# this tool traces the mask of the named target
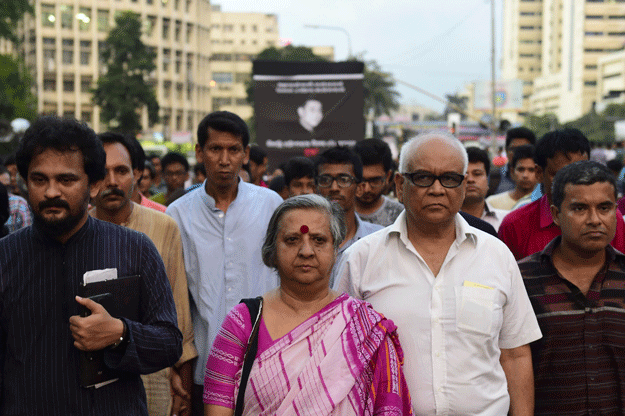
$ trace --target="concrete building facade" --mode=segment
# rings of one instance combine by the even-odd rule
[[[212,5],[210,19],[210,40],[211,52],[210,63],[211,105],[213,110],[225,110],[234,112],[244,119],[249,119],[253,113],[253,107],[247,103],[246,83],[250,80],[252,70],[252,62],[255,56],[263,50],[269,47],[278,47],[279,39],[278,20],[275,14],[222,12],[218,5]]]
[[[208,0],[35,0],[35,15],[25,17],[22,27],[23,41],[19,49],[35,80],[39,113],[73,117],[85,121],[98,131],[106,128],[99,120],[99,109],[92,104],[90,91],[95,85],[97,78],[106,71],[100,52],[118,13],[129,11],[139,14],[143,25],[143,42],[156,52],[156,69],[150,76],[149,80],[154,86],[160,107],[161,123],[149,129],[169,137],[176,132],[193,130],[200,120],[210,109],[210,89],[209,80],[201,75],[207,73],[210,62],[209,23],[210,5]],[[142,111],[142,125],[148,130],[147,110]]]
[[[504,21],[519,22],[513,24],[511,29],[504,29],[504,52],[502,62],[502,76],[506,79],[518,78],[525,80],[525,111],[531,114],[542,115],[548,113],[554,113],[562,123],[582,116],[592,109],[596,102],[599,58],[623,48],[625,40],[625,5],[624,1],[592,0],[583,1],[575,0],[504,0]],[[541,16],[541,24],[530,24],[528,19],[537,17],[538,12]],[[535,59],[528,62],[522,58]],[[540,44],[540,52],[535,50]],[[531,43],[533,49],[527,49]]]

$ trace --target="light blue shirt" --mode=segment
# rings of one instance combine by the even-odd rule
[[[344,243],[342,247],[339,248],[333,268],[330,280],[330,288],[334,288],[334,285],[341,262],[342,257],[345,250],[346,250],[357,241],[366,236],[384,228],[380,225],[361,220],[358,214],[354,213],[356,220],[357,229],[355,235],[349,240]]]
[[[256,297],[276,287],[279,283],[276,272],[262,264],[261,249],[269,221],[274,211],[283,201],[278,194],[266,188],[239,181],[237,197],[229,206],[226,213],[216,207],[214,199],[206,193],[204,185],[179,198],[169,206],[166,212],[175,219],[180,229],[189,290],[191,297],[191,314],[193,323],[195,344],[199,355],[195,365],[194,384],[203,384],[207,359],[213,342],[227,313],[243,298]]]

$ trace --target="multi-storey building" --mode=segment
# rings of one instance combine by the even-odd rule
[[[246,119],[250,118],[253,113],[253,107],[247,103],[246,87],[252,72],[252,61],[257,54],[268,47],[278,47],[279,39],[278,20],[275,14],[222,12],[218,5],[212,5],[210,19],[211,30],[210,34],[211,52],[210,61],[211,102],[213,110],[224,110],[231,111]]]
[[[526,103],[526,111],[533,114],[554,113],[561,122],[576,119],[591,110],[596,101],[597,87],[597,65],[600,57],[623,48],[625,37],[625,5],[624,1],[602,0],[505,0],[504,7],[504,28],[507,22],[520,22],[512,24],[512,28],[504,29],[504,47],[502,74],[507,79],[517,78],[525,80],[527,86]],[[542,24],[519,23],[525,18],[536,17],[527,13],[542,13]],[[530,55],[535,55],[536,61],[525,61],[521,58],[530,58]],[[541,48],[540,52],[535,52],[536,42],[540,42]],[[529,70],[529,62],[535,62],[533,70]],[[527,49],[531,43],[533,48],[531,52]]]
[[[504,0],[503,15],[502,66],[502,78],[506,80],[519,79],[524,82],[523,92],[524,104],[526,106],[533,91],[532,87],[535,78],[541,75],[542,65],[543,23],[543,0]]]
[[[209,21],[210,9],[209,0],[35,0],[35,15],[25,17],[21,31],[23,41],[19,48],[36,82],[36,87],[39,113],[74,117],[90,124],[99,132],[107,127],[99,122],[99,109],[93,105],[91,91],[97,79],[107,69],[100,57],[100,52],[117,14],[128,10],[139,14],[143,25],[143,42],[156,52],[156,69],[149,77],[154,86],[160,107],[161,123],[152,130],[161,132],[167,137],[176,132],[193,130],[203,116],[211,109],[210,96],[210,79],[205,74],[209,73],[210,55]],[[142,125],[148,129],[147,111],[143,110]]]

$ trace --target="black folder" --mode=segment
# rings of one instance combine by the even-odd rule
[[[139,315],[141,299],[140,275],[134,275],[115,279],[91,283],[79,286],[78,295],[84,298],[90,298],[103,306],[112,317],[119,318],[123,317],[131,321],[139,321]],[[104,362],[104,350],[87,352],[81,350],[80,367],[80,379],[82,387],[94,387],[102,383],[119,378],[122,373],[107,367]],[[90,310],[85,307],[80,316],[86,316],[90,315]]]

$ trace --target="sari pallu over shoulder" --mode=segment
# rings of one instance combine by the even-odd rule
[[[392,415],[412,414],[409,395],[402,372],[403,354],[397,338],[395,325],[373,310],[368,303],[354,299],[346,295],[340,297],[259,354],[253,365],[245,396],[245,415],[373,415],[377,414]]]

